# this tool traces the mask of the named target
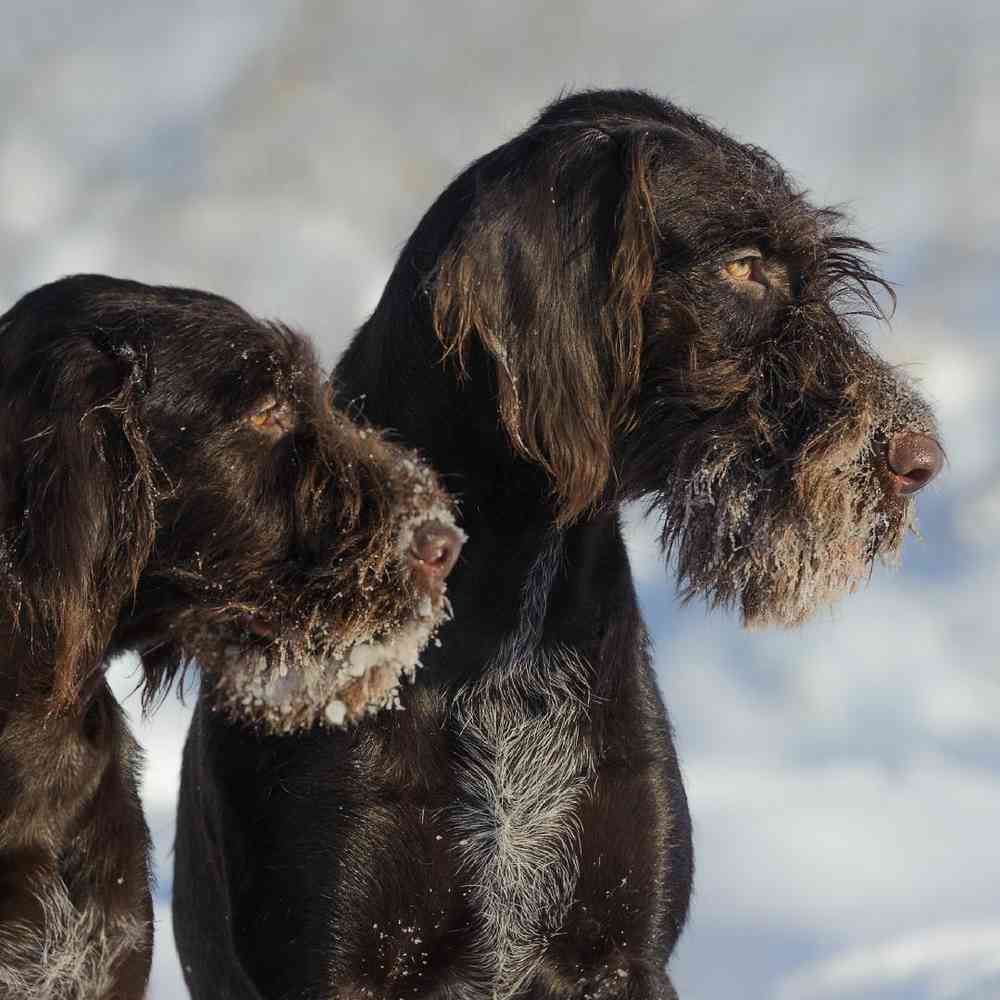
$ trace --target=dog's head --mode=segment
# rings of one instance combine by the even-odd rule
[[[870,351],[855,317],[883,315],[877,295],[892,292],[866,260],[872,248],[847,234],[837,211],[812,207],[771,156],[648,94],[594,91],[556,102],[526,132],[475,164],[457,184],[469,206],[441,255],[429,285],[435,328],[448,353],[464,366],[471,349],[483,349],[496,363],[500,412],[514,449],[550,473],[558,521],[566,523],[603,505],[638,496],[650,499],[664,514],[663,546],[676,556],[681,585],[715,603],[739,605],[746,621],[793,623],[867,575],[871,559],[896,553],[913,516],[910,495],[935,475],[943,460],[930,410],[903,378]]]
[[[444,614],[444,580],[461,546],[450,503],[429,471],[412,456],[330,407],[330,391],[304,338],[279,324],[261,323],[227,300],[206,293],[80,276],[47,286],[25,297],[2,321],[0,394],[4,435],[0,463],[0,504],[8,627],[34,650],[31,663],[51,662],[51,696],[56,707],[70,705],[96,676],[108,654],[131,647],[141,652],[151,691],[193,657],[211,670],[225,703],[287,730],[321,719],[336,723],[386,701]]]

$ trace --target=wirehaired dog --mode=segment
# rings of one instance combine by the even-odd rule
[[[102,673],[107,659],[128,648],[142,654],[149,698],[194,656],[210,671],[206,689],[223,713],[259,721],[268,732],[346,720],[388,702],[444,611],[443,582],[461,544],[447,499],[415,458],[331,408],[329,391],[305,339],[283,326],[256,321],[232,302],[206,293],[82,275],[37,289],[0,319],[0,984],[0,996],[30,1000],[124,1000],[144,995],[152,938],[147,832],[136,787],[140,755]]]
[[[674,558],[682,592],[739,610],[747,624],[793,624],[866,577],[872,560],[896,554],[912,519],[912,495],[943,462],[931,413],[910,387],[869,349],[853,315],[880,313],[876,292],[889,291],[835,211],[814,208],[771,157],[652,95],[625,91],[582,93],[553,103],[528,130],[468,167],[432,206],[404,248],[380,303],[337,366],[341,398],[420,449],[462,498],[463,525],[471,540],[450,583],[455,615],[402,699],[406,712],[370,716],[348,732],[318,732],[261,747],[218,716],[197,712],[188,748],[211,747],[227,780],[208,790],[191,757],[184,763],[174,925],[194,997],[633,998],[674,997],[665,965],[686,919],[693,870],[690,819],[668,720],[658,693],[620,526],[619,505],[640,497],[661,512],[665,553]]]

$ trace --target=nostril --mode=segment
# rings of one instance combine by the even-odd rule
[[[937,476],[944,464],[944,454],[939,444],[928,435],[910,432],[896,434],[889,443],[886,456],[889,469],[893,475],[895,491],[902,495],[912,494],[920,490]]]
[[[443,580],[453,568],[461,550],[464,539],[458,530],[437,520],[426,522],[415,529],[410,548],[410,552],[415,568],[421,573],[436,580]]]

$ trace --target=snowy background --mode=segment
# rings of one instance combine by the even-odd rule
[[[697,605],[681,609],[651,543],[652,528],[633,517],[634,555],[663,685],[674,718],[695,819],[699,870],[692,917],[673,964],[681,1000],[996,1000],[1000,995],[1000,567],[1000,251],[1000,6],[992,0],[857,3],[604,2],[372,3],[174,0],[171,4],[0,1],[0,310],[37,284],[84,269],[209,288],[314,333],[331,363],[373,305],[399,248],[426,206],[465,163],[511,136],[564,87],[637,85],[671,97],[773,151],[821,201],[848,204],[863,233],[886,248],[883,270],[899,284],[900,309],[876,344],[917,376],[938,406],[951,466],[920,503],[924,542],[909,545],[900,573],[877,572],[868,589],[797,632],[751,634]],[[139,732],[149,754],[144,790],[159,866],[157,946],[151,1000],[184,997],[169,925],[174,800],[187,710],[171,699]],[[114,667],[116,689],[130,690],[134,663]]]

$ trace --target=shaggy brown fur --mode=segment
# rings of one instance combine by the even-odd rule
[[[36,674],[34,683],[14,681],[10,666],[28,662],[31,653],[18,637],[0,631],[0,765],[0,996],[5,1000],[127,1000],[143,996],[152,947],[152,909],[149,892],[148,835],[137,788],[141,756],[111,691],[102,679],[94,685],[79,710],[54,715],[44,694],[45,682]]]
[[[875,312],[884,287],[837,213],[812,207],[772,158],[650,94],[619,91],[578,94],[552,104],[527,130],[471,165],[437,198],[407,242],[379,305],[337,366],[339,396],[422,452],[460,495],[469,542],[448,587],[456,611],[402,701],[408,711],[365,718],[351,731],[324,731],[264,745],[199,705],[188,737],[179,808],[174,916],[177,941],[193,998],[351,997],[468,1000],[665,1000],[676,996],[665,965],[686,921],[693,867],[690,819],[670,725],[659,693],[620,526],[619,505],[637,497],[658,508],[683,590],[740,610],[748,623],[793,623],[865,576],[872,558],[894,555],[912,518],[910,493],[932,477],[942,462],[931,415],[909,385],[870,350],[852,312]]]
[[[932,476],[941,465],[933,416],[905,378],[872,353],[856,317],[883,318],[878,291],[894,302],[893,291],[864,258],[873,247],[845,233],[840,212],[813,208],[766,151],[736,141],[675,108],[666,127],[657,100],[647,97],[647,121],[607,108],[597,93],[565,101],[559,124],[542,117],[523,158],[482,191],[445,249],[429,282],[435,331],[462,373],[474,340],[494,360],[500,416],[516,451],[548,471],[556,501],[556,524],[567,524],[609,503],[645,496],[664,516],[663,542],[688,596],[704,593],[712,604],[738,605],[747,624],[795,624],[868,576],[873,557],[895,557],[912,522],[912,504],[887,461],[888,444],[902,432],[930,439]],[[726,265],[751,260],[749,275],[732,278]]]
[[[340,724],[389,703],[445,612],[444,581],[461,544],[448,499],[415,458],[330,407],[331,391],[304,339],[282,325],[258,322],[231,302],[205,293],[83,275],[37,289],[0,319],[0,893],[0,995],[41,1000],[120,1000],[142,995],[151,943],[146,830],[136,789],[138,751],[102,674],[109,658],[129,648],[142,655],[148,700],[194,657],[205,666],[216,706],[282,732],[319,723]]]

